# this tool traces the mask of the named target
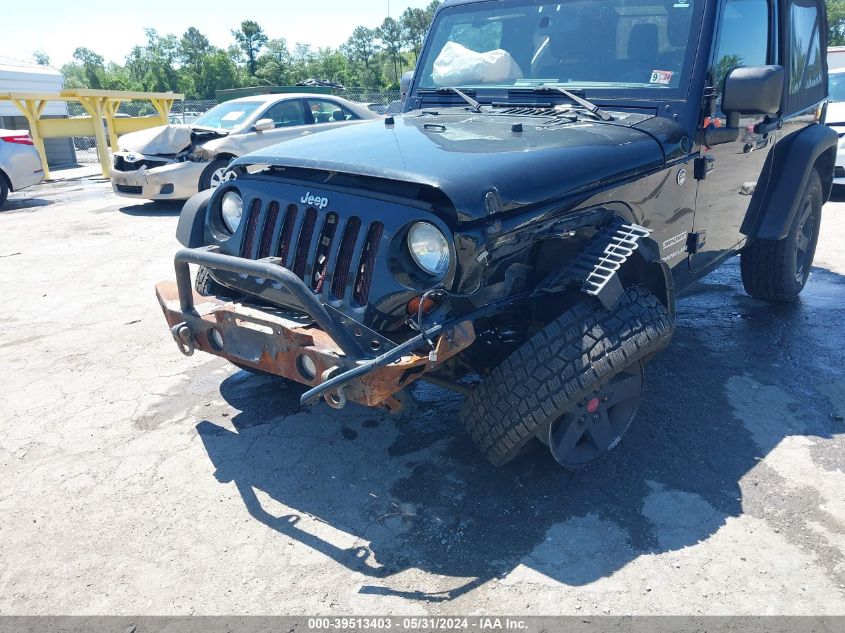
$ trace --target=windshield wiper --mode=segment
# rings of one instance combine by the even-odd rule
[[[456,94],[460,97],[473,108],[475,112],[481,112],[481,104],[477,101],[459,89],[454,87],[442,87],[434,91],[438,94],[447,94],[452,93]]]
[[[561,87],[552,85],[540,85],[533,89],[534,93],[539,94],[554,92],[562,94],[575,103],[581,106],[603,121],[613,121],[614,119],[610,114],[589,101],[581,97],[576,94]]]

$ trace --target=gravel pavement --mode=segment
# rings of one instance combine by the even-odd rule
[[[137,204],[116,197],[101,179],[63,180],[13,195],[0,216],[0,278],[6,299],[0,326],[0,614],[663,614],[845,614],[845,209],[845,202],[827,204],[815,269],[799,304],[773,307],[743,294],[736,260],[697,284],[678,305],[678,331],[670,348],[647,367],[645,403],[629,434],[609,457],[576,476],[564,473],[543,453],[496,470],[481,459],[457,422],[458,396],[429,386],[416,388],[414,410],[395,418],[354,405],[337,412],[322,404],[305,410],[298,405],[299,388],[248,374],[210,356],[180,356],[166,327],[152,289],[157,280],[172,278],[178,204]]]

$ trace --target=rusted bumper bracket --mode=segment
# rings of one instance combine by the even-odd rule
[[[306,310],[322,330],[326,332],[347,356],[354,359],[372,356],[352,335],[331,317],[325,307],[303,281],[291,271],[281,265],[282,260],[278,258],[268,258],[260,260],[252,260],[221,254],[216,251],[218,247],[211,247],[183,249],[177,252],[174,260],[177,286],[182,313],[195,313],[193,301],[189,264],[201,265],[214,270],[222,270],[266,280],[289,292]]]
[[[294,380],[312,388],[328,385],[307,400],[324,397],[331,406],[340,407],[347,401],[396,409],[401,405],[394,395],[470,345],[476,339],[472,323],[465,318],[428,329],[427,336],[435,342],[435,350],[429,354],[427,342],[419,336],[399,345],[380,336],[374,338],[370,329],[340,323],[346,316],[327,309],[303,282],[271,259],[256,261],[222,255],[209,249],[185,249],[176,255],[176,282],[162,282],[156,285],[157,295],[173,336],[182,352],[189,355],[198,350],[224,358],[242,366]],[[286,310],[240,302],[225,297],[203,296],[192,290],[188,265],[192,263],[252,276],[288,289],[300,305],[309,305],[310,315],[302,318]]]

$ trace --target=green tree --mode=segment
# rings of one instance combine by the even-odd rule
[[[826,0],[828,23],[828,46],[834,46],[845,45],[845,0]]]
[[[436,13],[441,4],[441,0],[432,0],[432,2],[426,7],[425,11],[427,15],[430,24],[433,20]]]
[[[126,66],[131,80],[140,90],[149,91],[175,91],[179,89],[180,83],[180,77],[175,65],[179,58],[179,41],[175,35],[170,34],[162,36],[154,29],[148,28],[144,30],[147,37],[147,42],[145,46],[135,46],[127,57]]]
[[[243,85],[240,79],[238,67],[228,54],[221,49],[213,49],[213,52],[206,56],[197,84],[197,97],[204,99],[213,99],[217,90],[236,88]]]
[[[50,58],[44,51],[38,50],[32,54],[33,59],[38,65],[45,66],[50,66]]]
[[[178,60],[193,73],[197,76],[201,74],[203,64],[207,56],[213,52],[214,48],[210,44],[208,38],[202,34],[199,30],[194,27],[189,27],[182,36],[179,42],[177,53]]]
[[[246,20],[241,22],[240,29],[231,31],[235,39],[237,45],[243,52],[246,58],[247,63],[247,67],[249,74],[254,76],[257,68],[257,57],[261,50],[267,43],[269,38],[255,21]]]
[[[366,85],[371,85],[375,83],[374,60],[379,50],[376,40],[376,31],[363,26],[358,26],[353,31],[349,39],[342,45],[340,50],[348,59],[359,83]]]
[[[399,20],[402,34],[403,43],[413,51],[415,60],[418,58],[426,34],[431,23],[431,18],[428,12],[424,9],[412,8],[407,8],[402,14]]]
[[[287,41],[283,38],[269,40],[266,46],[266,52],[258,58],[256,77],[274,85],[285,85],[289,83],[289,78],[291,63],[291,54],[288,48]]]
[[[392,83],[397,86],[402,69],[402,59],[401,50],[403,42],[402,31],[399,22],[392,18],[386,17],[382,24],[377,30],[377,37],[381,42],[383,50],[387,53],[392,64],[393,72]]]
[[[74,50],[73,56],[80,68],[80,73],[73,73],[77,79],[81,79],[83,85],[78,87],[85,87],[93,89],[104,89],[105,73],[104,58],[90,49],[84,47],[80,47]]]

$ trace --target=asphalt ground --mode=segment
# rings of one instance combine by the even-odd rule
[[[798,304],[776,307],[743,295],[737,260],[698,283],[679,303],[676,334],[670,348],[648,366],[644,404],[631,430],[611,456],[575,476],[564,472],[544,452],[497,470],[481,459],[457,421],[460,397],[427,385],[415,390],[416,406],[396,418],[353,405],[341,410],[299,407],[299,388],[247,374],[212,356],[178,354],[154,296],[155,281],[172,278],[178,206],[117,199],[104,181],[84,176],[12,194],[0,217],[0,280],[5,298],[0,325],[0,614],[844,614],[845,595],[845,202],[828,203],[812,278]]]

